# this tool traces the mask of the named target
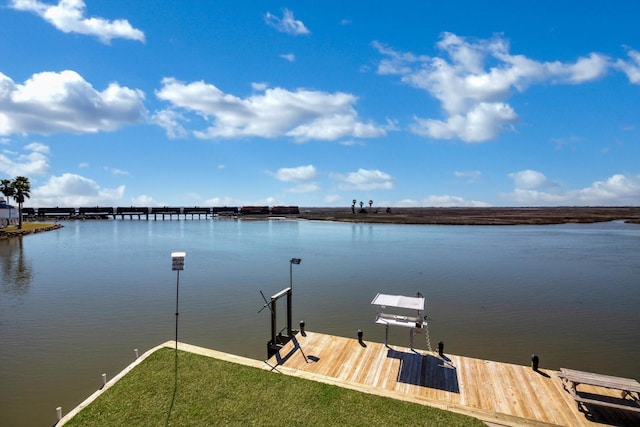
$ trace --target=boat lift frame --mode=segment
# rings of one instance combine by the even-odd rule
[[[292,329],[292,288],[288,287],[271,296],[269,301],[265,300],[265,304],[260,311],[266,307],[270,308],[271,316],[271,340],[267,343],[268,357],[270,357],[277,353],[286,343],[290,341],[293,336],[297,331]],[[287,307],[286,315],[287,325],[286,327],[287,333],[286,337],[277,331],[277,300],[285,296],[287,297]]]
[[[409,328],[410,343],[410,347],[413,352],[414,348],[414,336],[418,334],[426,326],[426,322],[423,316],[425,303],[425,299],[419,292],[415,297],[411,297],[396,295],[382,294],[378,293],[371,302],[372,305],[378,306],[378,312],[376,316],[375,323],[380,324],[385,326],[385,346],[388,346],[388,340],[389,326],[397,326]],[[416,310],[416,316],[410,316],[385,312],[388,307],[409,310]]]

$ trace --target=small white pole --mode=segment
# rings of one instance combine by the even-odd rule
[[[56,410],[56,417],[57,421],[60,421],[62,418],[62,407],[57,407]]]
[[[138,348],[134,349],[135,357],[136,359],[139,358],[138,349],[136,349]]]
[[[103,373],[102,376],[102,387],[104,387],[106,385],[107,381],[106,377],[106,373]]]

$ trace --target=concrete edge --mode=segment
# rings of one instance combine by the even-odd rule
[[[103,393],[110,388],[129,372],[156,351],[169,345],[175,346],[175,341],[169,341],[152,348],[141,355],[133,362],[126,367],[110,380],[102,387],[96,391],[65,415],[54,425],[57,427],[62,426],[99,397]]]
[[[102,387],[96,391],[65,415],[54,425],[57,427],[63,426],[83,409],[87,407],[128,373],[156,351],[163,348],[176,348],[174,339],[163,343],[150,349],[141,355],[133,362],[127,366],[110,380]],[[178,348],[179,350],[243,365],[263,369],[265,366],[265,362],[248,358],[201,347],[184,343],[178,342]]]

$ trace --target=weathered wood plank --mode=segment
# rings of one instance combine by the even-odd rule
[[[640,383],[634,379],[624,378],[576,370],[573,369],[561,368],[561,373],[562,377],[576,384],[586,384],[621,390],[636,392],[640,393]]]

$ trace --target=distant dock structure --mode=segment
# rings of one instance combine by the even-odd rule
[[[40,207],[36,208],[28,207],[22,209],[24,219],[52,220],[97,219],[121,219],[154,220],[203,219],[224,218],[255,217],[275,215],[281,216],[286,215],[296,215],[300,213],[298,206],[256,206],[230,207],[226,206],[218,207],[171,207],[167,206],[159,207],[130,206],[126,207],[112,207],[97,206],[93,207]]]

